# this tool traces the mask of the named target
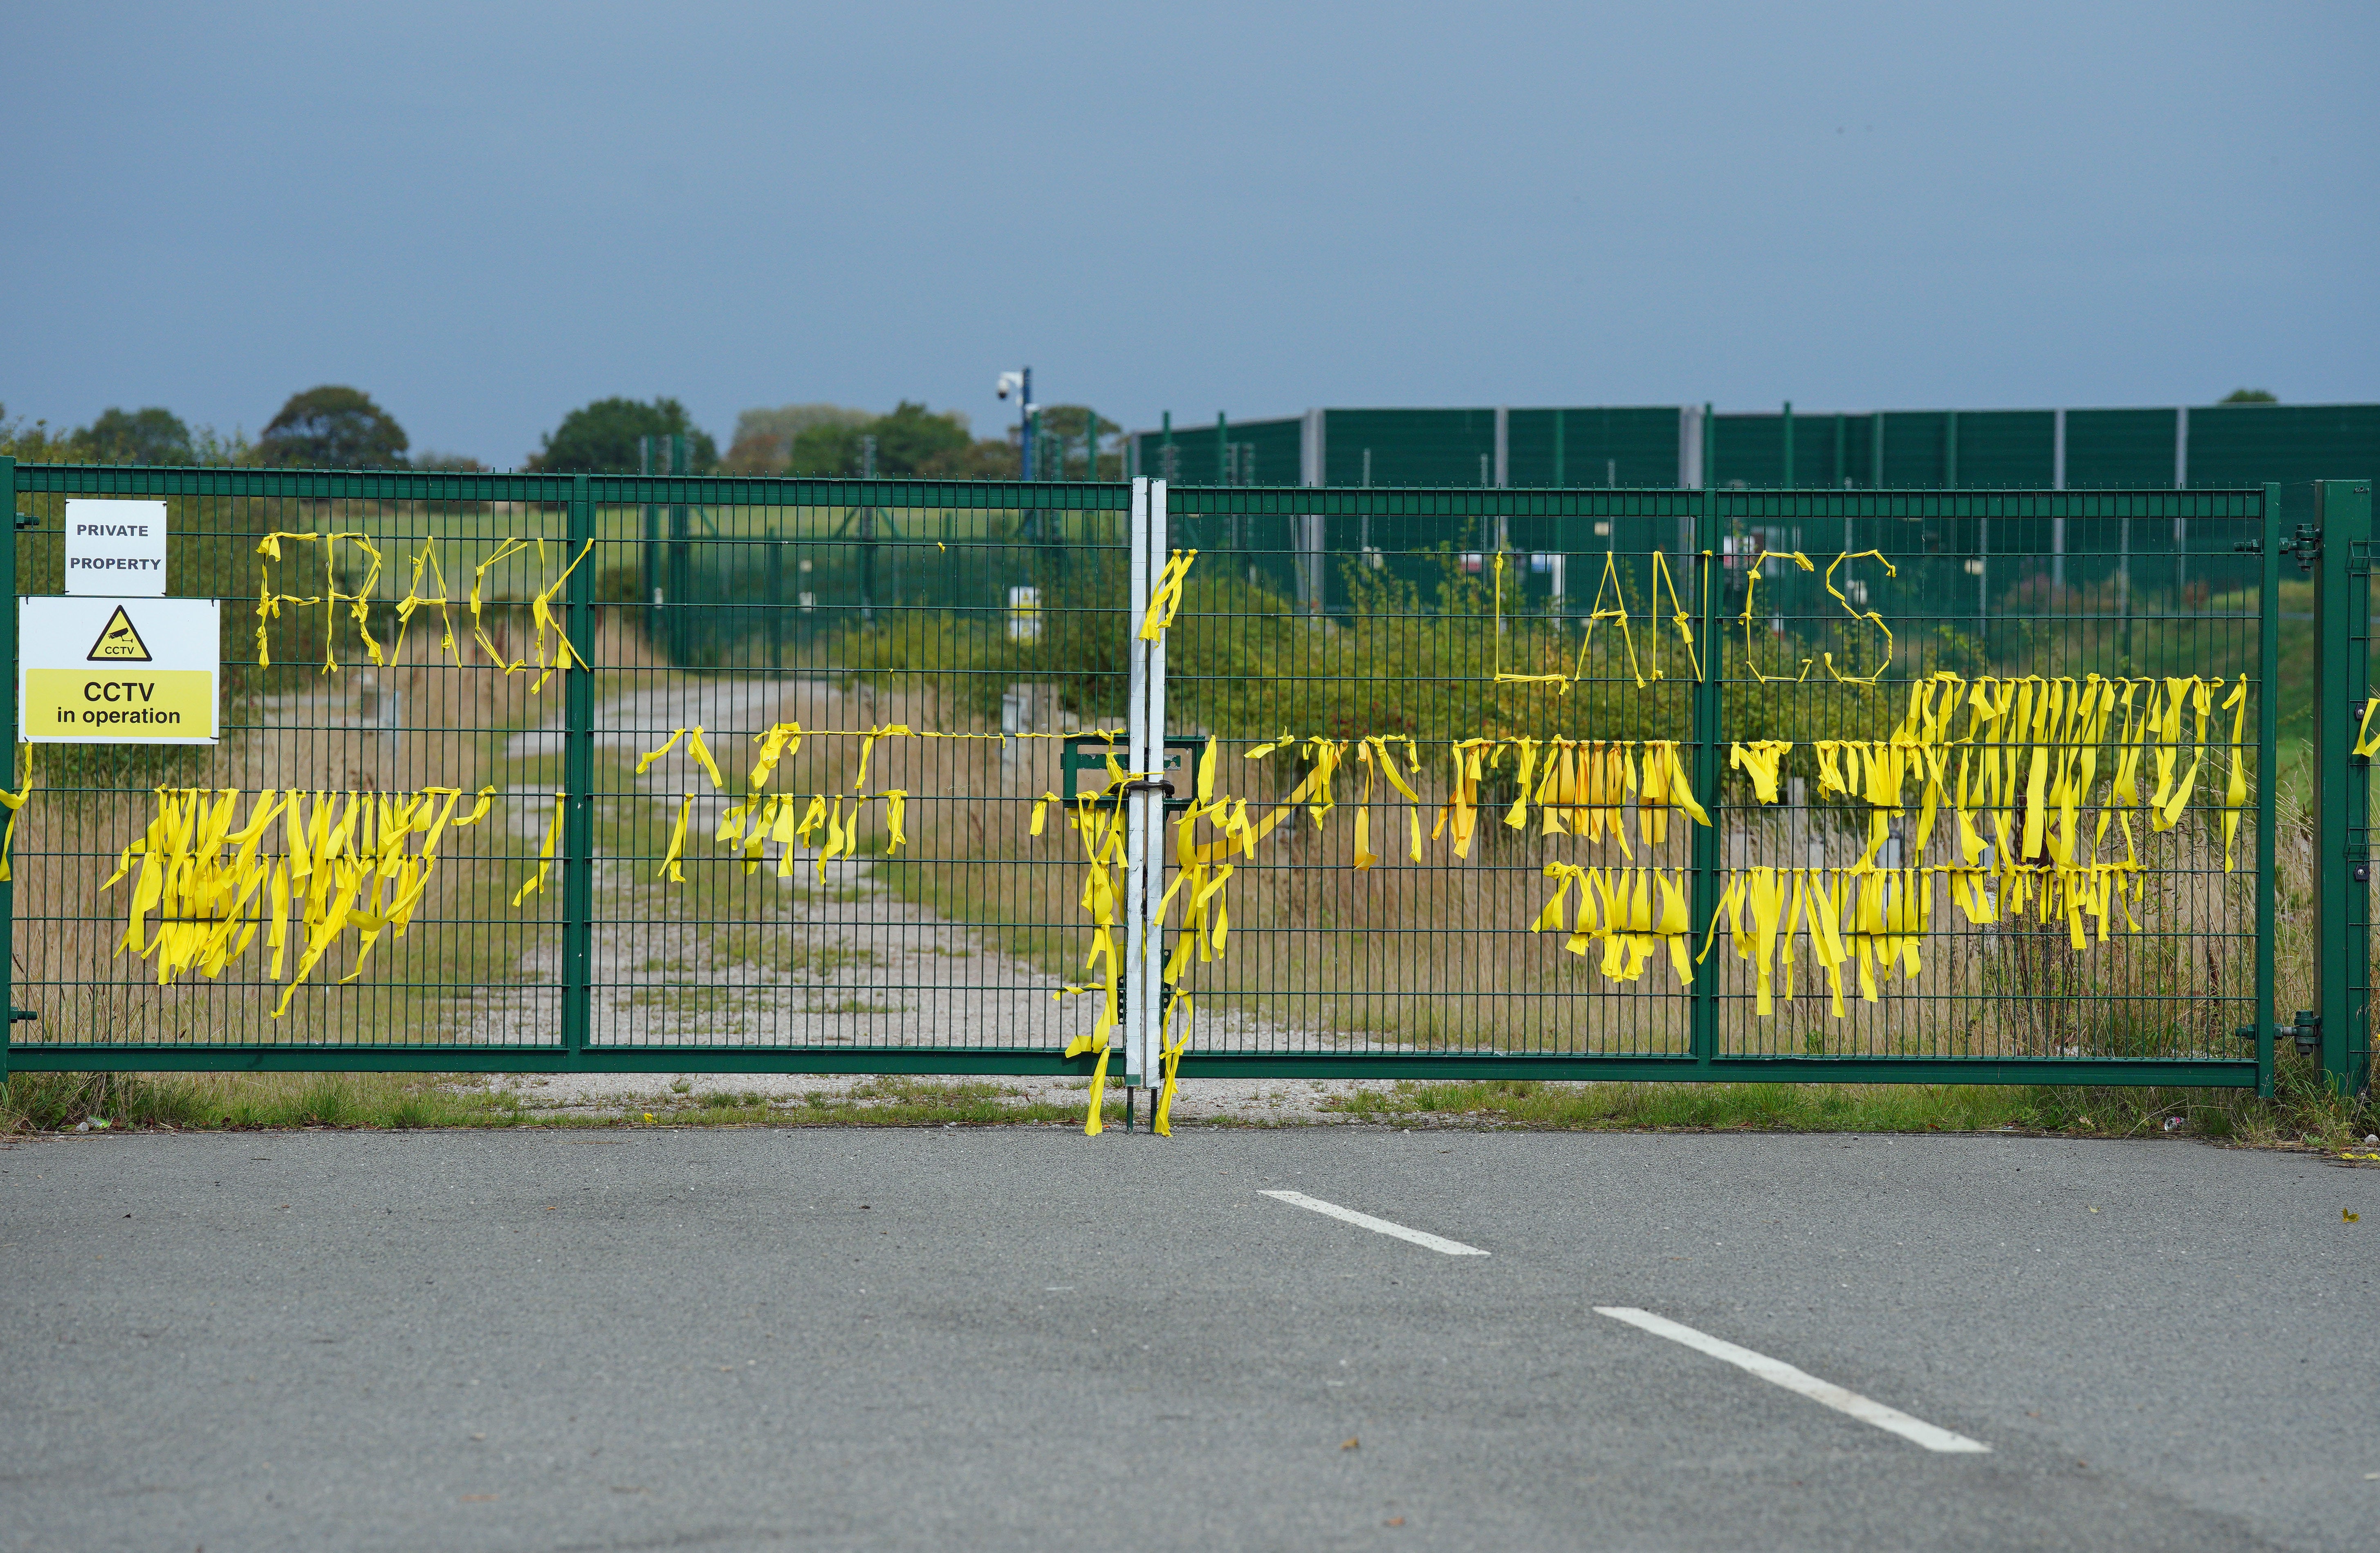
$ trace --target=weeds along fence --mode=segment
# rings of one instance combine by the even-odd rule
[[[42,746],[13,842],[15,1066],[1089,1073],[1121,1033],[1129,1080],[1156,1084],[1169,1047],[1184,1073],[2026,1080],[2270,1086],[2275,982],[2273,697],[2280,528],[2271,492],[1464,491],[15,467],[19,592],[56,592],[63,502],[85,496],[164,499],[171,508],[170,591],[224,600],[223,742],[211,747]]]

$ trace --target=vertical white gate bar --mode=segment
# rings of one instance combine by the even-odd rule
[[[1149,669],[1148,646],[1139,636],[1156,575],[1163,564],[1162,552],[1151,551],[1149,524],[1150,481],[1141,478],[1131,482],[1129,587],[1123,625],[1127,632],[1128,683],[1127,695],[1128,753],[1124,763],[1134,783],[1121,799],[1125,828],[1127,943],[1123,992],[1123,1084],[1129,1088],[1143,1085],[1148,1071],[1148,1038],[1142,986],[1148,924],[1146,904],[1149,872],[1144,811],[1153,794],[1137,785],[1145,774],[1156,770],[1149,757],[1150,734],[1147,701]]]
[[[1151,1087],[1161,1083],[1164,939],[1160,910],[1166,880],[1164,828],[1167,817],[1164,791],[1147,787],[1133,795],[1137,806],[1134,836],[1142,863],[1142,891],[1136,898],[1131,989],[1144,1043],[1139,1072]],[[1135,644],[1145,655],[1142,698],[1138,704],[1148,748],[1146,763],[1135,769],[1149,772],[1154,782],[1167,779],[1165,631],[1153,642],[1139,641],[1135,625]],[[1171,556],[1166,481],[1153,480],[1147,504],[1149,565],[1152,588]],[[1180,773],[1184,793],[1195,780],[1194,770]]]

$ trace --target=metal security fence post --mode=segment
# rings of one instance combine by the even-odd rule
[[[1724,646],[1717,629],[1718,580],[1714,559],[1719,547],[1718,491],[1706,485],[1697,503],[1693,552],[1680,559],[1694,577],[1696,630],[1701,673],[1693,696],[1694,790],[1704,796],[1711,824],[1691,825],[1690,949],[1709,940],[1720,896],[1721,829],[1727,821],[1718,798],[1722,768]],[[1698,1066],[1707,1067],[1718,1055],[1718,980],[1714,963],[1696,975],[1690,988],[1690,1049]]]
[[[2319,537],[2315,616],[2316,860],[2319,925],[2316,973],[2319,1049],[2325,1074],[2337,1089],[2351,1096],[2362,1086],[2355,1059],[2363,1052],[2369,976],[2369,760],[2353,753],[2369,694],[2370,599],[2369,595],[2370,482],[2329,479],[2314,484],[2314,526]]]
[[[1124,799],[1129,924],[1124,1005],[1125,1081],[1127,1087],[1161,1083],[1161,1034],[1164,999],[1162,904],[1165,884],[1164,803],[1168,795],[1165,732],[1165,632],[1144,640],[1141,626],[1166,570],[1170,544],[1165,481],[1142,479],[1133,481],[1131,580],[1125,620],[1127,633],[1129,769],[1134,774]]]
[[[0,509],[10,516],[9,542],[0,548],[0,606],[5,606],[5,622],[0,622],[0,713],[4,719],[11,749],[15,748],[18,736],[18,669],[17,504],[16,464],[13,457],[0,456]],[[0,1021],[0,1083],[5,1083],[8,1073],[8,1045],[13,1033],[14,882],[0,879],[0,1010],[6,1010],[8,1017]]]
[[[591,668],[565,668],[563,678],[565,725],[564,753],[565,819],[563,839],[562,1043],[574,1067],[583,1062],[589,1038],[591,1001],[593,888],[594,676]],[[597,568],[589,558],[570,572],[566,599],[568,634],[574,647],[591,661],[596,655],[593,610]],[[565,562],[578,561],[595,538],[595,516],[588,476],[574,476],[567,514]]]
[[[2257,702],[2258,706],[2256,947],[2255,1039],[2258,1095],[2270,1098],[2274,1092],[2276,871],[2277,721],[2280,666],[2279,636],[2279,583],[2283,534],[2278,485],[2264,487],[2260,547],[2260,601]]]
[[[1124,792],[1115,797],[1125,830],[1127,941],[1123,993],[1123,1083],[1128,1090],[1142,1084],[1151,1069],[1144,983],[1148,956],[1148,891],[1151,861],[1147,845],[1146,810],[1156,795],[1140,785],[1158,766],[1150,748],[1161,746],[1161,730],[1151,730],[1148,718],[1152,661],[1138,629],[1161,558],[1151,544],[1148,480],[1133,480],[1128,522],[1129,536],[1128,587],[1122,619],[1127,664],[1127,770],[1131,774]]]

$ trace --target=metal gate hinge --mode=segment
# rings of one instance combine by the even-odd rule
[[[2312,524],[2298,524],[2294,538],[2284,545],[2285,552],[2295,556],[2302,572],[2311,572],[2315,561],[2322,554],[2322,531],[2318,526]]]
[[[2275,1039],[2294,1038],[2301,1055],[2311,1055],[2319,1048],[2321,1018],[2314,1011],[2297,1011],[2296,1023],[2274,1026]],[[2237,1027],[2232,1033],[2237,1039],[2252,1040],[2258,1036],[2258,1026],[2252,1025]]]
[[[39,528],[41,523],[39,516],[19,511],[15,514],[15,527],[20,529]]]

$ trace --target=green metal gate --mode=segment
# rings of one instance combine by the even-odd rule
[[[2271,1085],[2276,671],[2282,549],[2276,493],[1357,490],[0,467],[18,523],[17,591],[56,592],[64,500],[161,498],[172,510],[171,592],[225,601],[224,744],[195,749],[42,746],[17,826],[7,905],[17,1068],[1087,1073],[1117,1038],[1126,1081],[1154,1083],[1160,1042],[1186,1040],[1183,1074]],[[169,852],[195,884],[182,907],[133,921],[142,867]],[[1991,746],[1996,774],[2046,762],[2044,793],[1960,802]],[[344,906],[296,862],[319,859],[358,892]],[[2040,688],[2042,737],[1998,735]],[[1900,750],[1898,802],[1860,773]],[[2153,708],[2175,712],[2177,735],[2139,733]],[[1150,608],[1169,576],[1180,588],[1169,626]]]
[[[2289,1028],[2302,1049],[2317,1054],[2328,1081],[2341,1093],[2367,1097],[2370,1085],[2371,880],[2372,627],[2373,551],[2370,480],[2326,480],[2312,485],[2311,521],[2296,527],[2290,542],[2303,567],[2315,575],[2313,721],[2317,754],[2313,798],[2317,943],[2313,1009],[2299,1011]]]
[[[2277,564],[2273,492],[1512,491],[1184,489],[1172,492],[1175,541],[1199,548],[1198,576],[1169,645],[1171,731],[1216,734],[1231,764],[1257,753],[1257,807],[1310,790],[1313,769],[1383,734],[1401,762],[1410,741],[1437,782],[1414,807],[1375,773],[1340,778],[1330,795],[1342,809],[1241,866],[1229,952],[1204,990],[1190,1071],[1311,1074],[2270,1085],[2273,770]],[[2055,862],[2056,823],[2017,872],[1958,871],[1955,787],[1972,778],[1968,697],[2022,680],[2075,698],[2095,679],[2114,720],[2087,741],[2053,734],[2046,765],[2101,746],[2077,817],[2099,861]],[[1823,890],[1838,933],[1852,936],[1874,888],[1882,917],[1918,910],[1909,931],[1864,932],[1853,960],[1900,950],[1906,979],[1852,966],[1843,1008],[1813,965],[1807,912],[1792,996],[1749,895]],[[1917,679],[1959,700],[1953,730],[1919,742],[1948,761],[1934,800],[1921,773],[1889,803],[1827,781],[1827,768],[1894,740]],[[1458,748],[1487,748],[1474,843],[1456,856],[1435,836],[1414,863],[1399,808],[1440,809]],[[2121,805],[2110,798],[2125,723],[2181,696],[2179,740],[2132,735],[2132,758],[2193,774],[2192,795],[2152,819],[2150,777]],[[1637,796],[1598,806],[1545,802],[1548,751],[1608,757],[1617,743]],[[1636,814],[1649,746],[1670,746],[1711,823],[1689,822],[1675,803],[1646,834]],[[1608,867],[1655,918],[1633,934],[1614,926],[1600,878],[1592,931],[1577,926],[1585,873]],[[2026,889],[2024,916],[1961,922],[1950,904],[1960,885],[1991,894]],[[2119,877],[2138,892],[2128,910],[2071,908]],[[1369,807],[1371,862],[1359,867],[1344,807]],[[1683,897],[1682,934],[1659,919],[1665,887]],[[1580,807],[1605,814],[1592,840],[1573,821]],[[1620,977],[1594,966],[1621,940]]]

